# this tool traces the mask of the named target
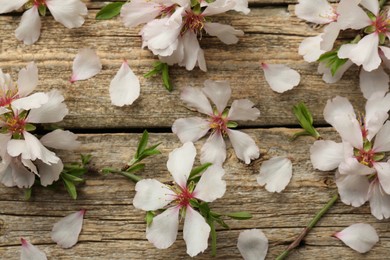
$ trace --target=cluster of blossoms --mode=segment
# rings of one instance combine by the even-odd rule
[[[390,68],[390,48],[386,47],[386,43],[390,33],[390,17],[387,11],[382,9],[378,0],[342,0],[335,6],[330,5],[326,0],[300,0],[295,10],[296,15],[300,18],[316,24],[326,25],[323,32],[317,36],[305,39],[300,45],[299,52],[304,58],[308,62],[320,61],[318,70],[323,76],[324,81],[328,83],[333,83],[339,80],[346,71],[354,64],[361,66],[360,77],[360,87],[365,97],[369,98],[373,93],[377,92],[386,93],[388,90],[389,77],[384,70],[384,67]],[[357,33],[354,40],[340,46],[336,46],[335,42],[342,30],[353,30]]]
[[[0,180],[4,185],[9,187],[16,186],[20,188],[30,188],[34,183],[36,177],[39,177],[41,185],[46,186],[51,185],[54,181],[58,180],[63,168],[63,164],[58,156],[47,148],[71,150],[76,149],[79,145],[76,135],[68,131],[57,129],[43,136],[39,139],[32,133],[36,128],[33,124],[61,122],[68,113],[67,106],[63,103],[64,98],[58,90],[53,90],[47,93],[39,92],[32,94],[38,83],[38,68],[34,63],[30,63],[27,67],[19,72],[19,76],[17,82],[13,82],[9,74],[4,74],[0,69],[0,155],[1,159],[0,168]]]
[[[238,11],[247,14],[250,12],[247,0],[217,0],[213,1],[167,0],[157,0],[153,1],[141,0],[135,0],[123,5],[121,12],[121,16],[125,25],[130,28],[146,23],[140,32],[143,42],[143,47],[148,47],[161,61],[170,65],[177,64],[184,67],[188,70],[192,70],[197,65],[201,70],[207,71],[204,53],[199,44],[198,39],[201,39],[205,31],[209,35],[217,37],[226,44],[235,44],[238,40],[237,36],[241,36],[244,34],[242,30],[237,30],[228,25],[210,22],[210,17],[219,14],[232,10]]]

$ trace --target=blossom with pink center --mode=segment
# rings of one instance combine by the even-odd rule
[[[342,139],[342,143],[338,143],[328,140],[321,140],[314,143],[310,150],[311,158],[314,168],[324,171],[329,171],[337,168],[336,181],[340,196],[342,201],[355,207],[359,207],[369,200],[371,207],[371,212],[377,219],[390,218],[390,161],[384,161],[385,157],[385,152],[390,152],[390,121],[387,121],[390,108],[390,94],[383,97],[374,97],[368,100],[366,104],[366,114],[358,119],[352,106],[348,100],[340,96],[328,101],[324,111],[325,120],[333,126],[340,135]]]
[[[167,167],[175,182],[172,186],[164,184],[154,179],[145,179],[138,182],[135,187],[136,193],[132,204],[137,208],[147,211],[154,211],[166,208],[162,213],[154,217],[152,223],[147,227],[146,234],[147,239],[159,249],[164,249],[170,247],[175,241],[177,236],[180,216],[184,217],[183,237],[187,246],[187,253],[193,257],[207,249],[210,227],[206,222],[203,216],[190,205],[192,200],[198,201],[211,202],[223,196],[226,190],[226,183],[222,178],[224,174],[224,170],[219,166],[211,166],[203,173],[198,183],[195,183],[189,179],[192,168],[196,155],[196,149],[192,142],[187,142],[181,147],[176,149],[169,154],[169,158],[167,163]],[[173,203],[172,207],[165,207]]]
[[[222,165],[226,158],[226,146],[224,141],[224,137],[229,137],[237,157],[248,165],[253,159],[257,159],[260,155],[259,149],[253,139],[245,133],[240,131],[230,129],[238,126],[235,120],[256,120],[260,115],[260,111],[252,106],[255,104],[246,99],[235,100],[229,108],[226,108],[231,95],[231,89],[229,83],[225,81],[216,81],[206,80],[202,89],[190,87],[186,87],[181,94],[181,99],[186,103],[189,108],[194,108],[199,112],[207,115],[208,119],[197,117],[185,118],[177,119],[172,126],[172,130],[179,138],[182,143],[191,142],[195,142],[210,132],[210,136],[201,149],[201,163],[210,162],[217,165]],[[215,104],[213,108],[208,99],[208,98]]]
[[[80,0],[69,0],[65,1],[61,0],[11,0],[13,1],[5,0],[0,0],[0,14],[11,12],[24,6],[29,8],[22,16],[20,24],[15,33],[17,39],[22,41],[28,45],[34,44],[40,38],[41,23],[39,9],[40,7],[48,8],[54,19],[62,24],[66,27],[71,29],[72,28],[81,27],[84,22],[84,16],[86,16],[88,12],[86,5]]]

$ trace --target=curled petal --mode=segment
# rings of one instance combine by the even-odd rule
[[[16,30],[15,35],[17,39],[24,42],[24,44],[28,45],[32,45],[33,44],[38,40],[40,36],[41,26],[41,21],[39,16],[38,9],[35,5],[32,8],[24,12],[22,16],[20,24]]]
[[[225,173],[225,172],[221,166],[212,165],[203,173],[193,193],[194,196],[199,199],[206,202],[211,202],[217,199],[222,197],[225,193],[226,189],[226,182],[222,179]]]
[[[378,181],[374,181],[370,184],[369,195],[369,199],[371,211],[371,214],[380,220],[389,218],[390,216],[390,195],[385,193],[381,187]]]
[[[183,89],[183,90],[180,97],[185,102],[188,107],[196,109],[198,112],[209,115],[212,115],[213,113],[210,103],[207,98],[205,94],[203,93],[201,89],[192,87],[187,87]]]
[[[292,89],[300,83],[301,76],[298,72],[292,69],[285,65],[279,64],[268,64],[262,63],[262,67],[264,72],[265,79],[273,91],[280,93],[284,93],[284,92]]]
[[[189,142],[195,142],[207,134],[210,128],[210,122],[204,119],[197,117],[192,117],[190,118],[182,118],[178,119],[173,123],[172,128],[172,132],[177,135],[182,143]]]
[[[384,97],[378,96],[371,97],[366,103],[365,125],[367,132],[367,139],[371,141],[378,132],[383,126],[383,125],[388,118],[388,112],[390,109],[390,94],[385,95]]]
[[[237,121],[244,120],[250,120],[254,121],[255,120],[260,116],[260,112],[259,109],[252,107],[256,104],[247,99],[241,99],[239,100],[234,100],[231,106],[229,111],[228,118],[230,120],[239,120]]]
[[[348,246],[354,250],[360,253],[365,253],[372,249],[372,247],[380,240],[375,230],[371,225],[362,223],[357,223],[359,224],[354,224],[335,234],[335,236],[342,241]]]
[[[212,36],[215,36],[220,39],[223,43],[228,44],[235,44],[237,43],[239,39],[238,40],[237,36],[243,36],[244,32],[241,30],[237,30],[232,27],[233,26],[217,23],[213,23],[207,22],[209,23],[205,23],[204,28],[207,33]]]
[[[201,149],[201,163],[212,163],[213,165],[217,165],[222,166],[222,165],[226,159],[226,147],[225,142],[221,133],[219,132],[215,132],[213,133],[212,133],[204,144]]]
[[[310,63],[318,60],[322,54],[323,54],[327,51],[322,50],[320,45],[322,40],[322,34],[319,35],[314,37],[308,37],[303,40],[300,45],[298,51],[299,55],[303,56],[304,60]]]
[[[175,241],[177,236],[179,223],[179,207],[173,207],[169,208],[162,213],[153,218],[151,225],[147,227],[146,232],[146,237],[153,245],[159,249],[165,249],[171,246]]]
[[[134,207],[147,211],[154,210],[162,209],[177,197],[175,197],[176,194],[164,184],[156,180],[150,179],[145,179],[138,182],[137,183],[135,188],[136,194],[133,200]]]
[[[208,246],[208,240],[211,228],[206,222],[205,220],[199,213],[188,206],[187,209],[186,214],[183,231],[183,237],[186,243],[187,249],[187,254],[193,257],[200,253],[205,251]]]
[[[368,99],[372,97],[383,97],[389,90],[389,84],[390,80],[388,75],[381,66],[377,68],[377,69],[370,72],[367,72],[363,69],[361,70],[360,75],[360,88],[365,98]]]
[[[314,142],[310,149],[310,158],[314,168],[323,171],[328,171],[336,169],[340,165],[344,158],[344,151],[343,144],[328,140],[322,140]]]
[[[231,96],[231,89],[229,83],[226,81],[217,81],[207,80],[204,82],[204,86],[205,86],[202,90],[206,95],[215,105],[219,113],[223,113]]]
[[[181,147],[174,150],[169,154],[169,158],[167,163],[167,167],[169,171],[173,177],[175,181],[180,187],[185,188],[186,184],[194,163],[196,155],[196,148],[192,142],[187,142]]]
[[[389,195],[390,195],[390,161],[386,162],[378,162],[374,164],[374,168],[376,169],[378,176],[379,182],[383,190]]]
[[[235,151],[237,157],[242,160],[247,164],[249,164],[251,160],[257,159],[260,155],[260,151],[255,142],[250,136],[242,132],[235,130],[230,130],[230,128],[227,132],[228,135]]]
[[[84,24],[85,19],[82,17],[88,15],[88,10],[85,4],[80,0],[69,0],[65,1],[61,0],[46,0],[46,4],[50,12],[53,16],[55,20],[59,22],[69,29],[80,27]]]
[[[270,192],[280,192],[286,188],[290,181],[292,176],[292,162],[288,158],[282,157],[275,157],[265,162],[264,161],[260,168],[260,173],[257,178],[257,182],[261,185],[265,185],[266,190]]]
[[[376,152],[386,152],[390,151],[390,121],[386,121],[386,122],[377,134],[375,138],[375,141],[373,149]]]
[[[12,158],[9,166],[12,173],[13,183],[20,188],[30,188],[34,184],[35,178],[35,174],[29,170],[23,165],[22,161],[18,158]]]
[[[38,92],[26,97],[21,98],[14,100],[11,104],[13,109],[18,110],[27,110],[40,108],[42,105],[46,104],[49,100],[49,99],[48,95],[42,92]]]
[[[204,59],[204,55],[203,51],[200,47],[198,40],[195,34],[191,31],[185,33],[182,37],[183,51],[183,57],[181,61],[179,63],[180,66],[184,66],[188,70],[192,70],[197,65],[199,66],[201,70],[206,71],[208,71],[207,70]]]
[[[72,83],[76,81],[85,80],[93,77],[99,73],[102,69],[102,65],[100,59],[94,50],[93,50],[89,48],[85,48],[80,50],[79,51],[75,58],[73,62],[73,71],[72,76],[70,81],[72,82]]]
[[[54,225],[51,233],[51,237],[53,241],[63,248],[70,248],[74,246],[78,241],[79,235],[82,229],[83,221],[84,216],[86,211],[84,209],[79,211],[71,214],[63,218],[58,222]]]
[[[268,249],[268,240],[266,236],[265,236],[263,232],[257,229],[250,230],[246,230],[240,233],[238,240],[237,246],[244,260],[261,260],[265,259]]]
[[[21,238],[21,242],[22,244],[20,260],[47,260],[46,254],[35,246],[23,238]]]
[[[339,191],[341,201],[346,204],[355,207],[359,207],[364,204],[367,200],[369,188],[369,182],[366,176],[356,175],[339,175],[339,173],[336,177],[336,184],[338,188],[338,193]]]
[[[81,143],[77,140],[78,136],[75,134],[69,131],[65,131],[60,129],[57,129],[43,136],[40,140],[42,144],[48,147],[56,149],[69,150],[71,151],[76,149],[79,148]]]
[[[18,83],[18,93],[20,97],[24,97],[28,95],[32,92],[33,92],[36,87],[38,84],[38,70],[37,66],[34,62],[30,62],[27,66],[27,67],[22,69],[19,71],[18,80],[17,85]]]
[[[40,161],[41,160],[36,160],[35,162],[37,165],[39,173],[41,185],[45,187],[52,184],[59,179],[60,175],[61,174],[64,167],[64,166],[61,160],[60,159],[57,163],[50,165],[49,165]]]

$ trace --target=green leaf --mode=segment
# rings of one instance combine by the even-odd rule
[[[61,174],[61,175],[63,179],[65,179],[73,183],[74,184],[79,184],[84,182],[85,180],[76,176],[70,174],[64,173]]]
[[[319,139],[320,135],[317,131],[313,126],[313,120],[312,115],[306,105],[302,102],[301,102],[293,107],[293,112],[299,123],[304,130],[311,135],[317,139]],[[302,135],[305,133],[301,132],[296,134],[297,136]]]
[[[165,64],[164,65],[162,69],[162,77],[165,88],[170,92],[173,90],[173,86],[171,84],[169,77],[169,68],[168,64],[163,63]]]
[[[141,163],[142,164],[137,164],[130,167],[126,170],[126,172],[131,173],[132,173],[143,170],[145,168],[145,164]]]
[[[219,218],[214,218],[217,223],[224,228],[229,229],[231,228],[221,219]]]
[[[332,51],[322,54],[318,60],[320,62],[321,62],[325,63],[326,67],[330,68],[332,75],[334,76],[340,67],[345,64],[348,60],[349,59],[340,59],[338,56],[338,50],[334,50],[336,51]]]
[[[89,164],[92,158],[92,155],[88,154],[88,155],[81,154],[81,160],[83,165],[85,166]]]
[[[126,2],[115,2],[108,4],[104,7],[97,13],[96,18],[98,20],[108,20],[113,18],[119,15],[122,7],[125,3]]]
[[[226,214],[226,216],[232,218],[232,219],[243,220],[251,219],[252,217],[252,215],[248,212],[232,212],[234,213],[230,213]]]
[[[301,131],[300,131],[294,134],[290,139],[290,141],[294,141],[296,139],[301,136],[311,136],[311,134],[305,130]]]
[[[32,188],[29,188],[25,190],[24,194],[24,198],[26,201],[30,200],[32,193]]]
[[[147,224],[147,226],[150,226],[152,224],[153,220],[153,219],[155,216],[155,214],[151,211],[147,211],[146,213],[145,220]]]
[[[46,10],[46,5],[42,4],[40,5],[39,5],[38,9],[39,13],[41,16],[45,16],[46,14],[47,8]]]
[[[207,169],[213,164],[211,163],[205,163],[200,166],[193,168],[191,172],[189,177],[189,181],[193,179],[196,176],[203,172]]]
[[[25,130],[29,132],[37,130],[36,129],[36,127],[32,124],[26,124],[25,126]]]
[[[208,219],[207,222],[209,225],[211,229],[210,233],[211,239],[211,254],[212,256],[216,256],[217,242],[217,237],[216,230],[214,222],[214,220],[210,219]]]
[[[76,187],[74,183],[64,178],[62,178],[62,179],[64,183],[64,185],[69,194],[72,198],[72,199],[76,200],[77,198],[77,194]]]
[[[233,121],[229,121],[227,124],[227,127],[230,128],[236,128],[238,125],[238,123]]]
[[[118,172],[122,175],[128,178],[135,183],[136,183],[141,180],[142,180],[142,178],[133,174],[128,172],[122,171],[123,172]]]
[[[149,135],[149,134],[147,130],[146,129],[143,133],[143,134],[139,142],[137,150],[135,157],[138,158],[141,153],[145,150],[148,143]]]

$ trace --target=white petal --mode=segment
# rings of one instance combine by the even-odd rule
[[[252,107],[256,104],[247,99],[241,99],[239,100],[234,100],[231,106],[229,111],[228,118],[230,120],[239,120],[237,121],[244,120],[250,120],[254,121],[255,120],[260,116],[260,112],[259,109]]]
[[[373,149],[376,153],[381,152],[386,152],[390,151],[390,121],[387,121],[377,134],[375,138],[375,141]]]
[[[374,163],[374,168],[376,169],[378,176],[379,181],[382,188],[386,193],[390,195],[390,161],[388,162],[380,162]]]
[[[344,175],[336,174],[336,184],[338,188],[338,193],[339,191],[341,201],[346,204],[355,207],[359,207],[367,201],[367,197],[369,189],[369,182],[366,176],[356,175]]]
[[[19,71],[18,80],[17,85],[18,83],[18,93],[20,97],[24,97],[28,95],[35,90],[35,89],[38,84],[38,70],[37,66],[34,62],[30,62],[27,66],[27,67],[22,69]]]
[[[341,0],[337,8],[338,17],[337,18],[337,22],[342,30],[349,29],[353,29],[358,30],[370,25],[371,25],[372,21],[371,20],[363,9],[358,6],[361,0]]]
[[[237,157],[241,160],[242,160],[247,164],[249,164],[251,160],[253,160],[259,158],[260,154],[259,148],[257,146],[255,142],[250,136],[245,133],[235,130],[231,130],[230,128],[227,132]]]
[[[29,160],[21,159],[22,164],[30,171],[37,175],[38,175],[38,171],[37,168],[31,160]]]
[[[156,247],[160,249],[165,249],[171,246],[175,241],[177,236],[179,223],[179,207],[173,207],[169,208],[162,213],[153,218],[153,221],[150,226],[147,227],[146,232],[146,238]]]
[[[186,243],[187,249],[187,254],[193,257],[206,250],[208,246],[208,239],[210,232],[210,226],[206,222],[204,218],[196,211],[191,208],[192,207],[187,207],[186,215],[184,224],[183,233],[183,237]]]
[[[69,29],[73,28],[80,27],[84,24],[85,19],[82,17],[88,15],[88,10],[85,4],[80,0],[69,0],[65,1],[61,0],[46,0],[46,4],[50,12],[53,16],[55,20],[59,22]]]
[[[203,16],[210,16],[222,13],[224,13],[235,8],[235,4],[236,5],[234,1],[224,0],[217,0],[208,4],[206,8],[202,13]]]
[[[11,140],[12,136],[12,134],[1,134],[0,132],[0,157],[4,160],[7,154],[7,145],[10,140]]]
[[[320,46],[321,50],[328,51],[332,50],[335,42],[340,32],[340,28],[338,24],[339,23],[333,22],[335,23],[331,23],[324,28],[324,32],[321,36],[322,41],[320,42]]]
[[[212,163],[213,165],[217,165],[222,166],[222,165],[226,159],[226,147],[225,142],[221,133],[217,132],[213,132],[209,137],[202,147],[201,150],[201,156],[200,160],[202,164],[207,163]]]
[[[181,41],[183,46],[183,57],[181,61],[179,63],[180,66],[184,66],[188,70],[192,70],[198,64],[201,69],[205,71],[207,71],[201,65],[198,58],[202,59],[203,52],[200,47],[196,34],[191,31],[187,31],[182,37]]]
[[[39,160],[34,161],[37,165],[39,172],[40,179],[41,185],[45,187],[52,184],[59,179],[59,177],[64,167],[64,166],[61,160],[57,163],[50,165],[44,163]]]
[[[379,46],[380,52],[379,52],[382,59],[382,61],[387,68],[390,68],[390,48],[383,46]]]
[[[185,188],[186,184],[194,163],[196,155],[196,148],[192,142],[187,142],[181,147],[174,150],[169,154],[169,158],[167,163],[167,167],[169,171],[173,177],[175,181],[180,187]]]
[[[374,181],[370,184],[370,188],[369,192],[370,196],[369,201],[370,202],[371,214],[380,220],[385,219],[390,217],[390,195],[386,194],[382,189],[378,181]]]
[[[183,58],[184,60],[184,50],[183,37],[179,37],[178,40],[178,44],[176,48],[171,55],[167,56],[159,56],[160,61],[161,61],[168,64],[168,65],[172,65],[182,63],[184,63]],[[200,50],[200,48],[199,43],[198,41],[198,46]],[[185,66],[185,63],[184,65],[181,66]]]
[[[20,188],[29,188],[33,186],[35,179],[35,174],[30,171],[24,166],[19,158],[12,158],[11,161],[10,166],[12,170],[13,183],[19,187]]]
[[[60,129],[57,129],[43,136],[40,140],[42,144],[48,147],[56,149],[69,150],[71,151],[76,149],[80,147],[81,143],[77,140],[78,136],[75,134],[69,131],[65,131]]]
[[[132,0],[131,2],[126,4],[122,6],[120,15],[125,26],[130,28],[135,27],[141,24],[146,23],[156,18],[160,13],[160,5],[161,4],[143,0]]]
[[[340,116],[344,118],[356,117],[353,106],[352,105],[347,98],[346,98],[338,96],[334,98],[329,100],[328,100],[325,108],[323,114],[324,114],[324,118],[329,124],[333,125],[337,119]]]
[[[125,105],[131,105],[139,97],[140,93],[140,83],[138,77],[134,73],[129,66],[127,62],[124,62],[116,75],[110,84],[110,90],[109,88],[110,93],[111,101],[113,105],[121,107]]]
[[[368,99],[374,96],[379,96],[383,97],[389,90],[389,84],[390,80],[388,75],[381,66],[377,68],[377,69],[370,72],[367,72],[363,69],[361,70],[360,75],[360,88],[365,98]]]
[[[38,92],[26,97],[20,98],[13,101],[12,102],[11,104],[14,110],[27,110],[39,108],[43,105],[47,103],[49,99],[48,95],[42,92]]]
[[[310,62],[314,62],[318,60],[322,54],[323,54],[327,51],[321,50],[322,33],[320,35],[312,37],[308,37],[304,39],[301,43],[299,47],[298,53],[303,56],[304,60],[310,63]]]
[[[22,244],[20,260],[47,260],[46,254],[42,251],[40,250],[25,239],[21,238],[21,242]]]
[[[390,109],[390,94],[388,94],[384,97],[376,96],[372,97],[367,101],[366,105],[365,126],[368,132],[367,137],[368,140],[372,140],[372,139],[378,132],[383,126],[388,117],[388,112]]]
[[[356,251],[360,253],[365,253],[372,249],[372,247],[380,240],[375,230],[371,225],[362,223],[357,223],[359,224],[354,224],[335,234],[335,236],[342,241],[348,246]]]
[[[63,218],[54,225],[51,233],[51,237],[53,241],[63,248],[70,248],[74,246],[78,241],[79,235],[82,229],[83,224],[83,220],[86,210],[81,210],[71,214]]]
[[[49,99],[47,103],[38,108],[31,110],[27,118],[27,122],[32,123],[54,123],[62,121],[64,117],[68,114],[69,110],[68,110],[66,105],[63,103],[64,99],[60,91],[54,89],[47,93]]]
[[[38,9],[35,5],[32,8],[24,12],[22,16],[20,24],[16,30],[15,35],[17,39],[24,42],[24,44],[29,45],[33,44],[38,40],[40,36],[41,26],[41,21],[39,16]]]
[[[206,95],[215,105],[219,113],[223,113],[231,96],[231,89],[229,83],[226,81],[218,81],[206,80],[204,83],[205,88],[202,88],[202,90]]]
[[[277,192],[279,193],[284,190],[289,183],[292,177],[292,162],[288,158],[282,157],[275,157],[263,162],[260,168],[259,176],[257,178],[257,182],[262,186],[266,185],[265,187],[267,191],[272,192]]]
[[[318,69],[318,73],[323,74],[322,80],[323,78],[324,82],[331,84],[336,82],[340,80],[344,74],[353,64],[353,62],[349,60],[347,62],[340,67],[334,75],[332,75],[332,73],[329,67],[326,66],[326,63],[322,62],[319,63]]]
[[[16,10],[22,7],[28,0],[15,0],[9,1],[11,0],[0,0],[0,14],[8,13],[12,11]]]
[[[133,204],[135,208],[141,209],[145,211],[155,210],[162,209],[172,201],[176,199],[175,194],[169,187],[156,180],[152,179],[145,179],[138,182],[137,183],[135,188],[136,194],[133,200]]]
[[[262,67],[264,72],[265,79],[273,91],[280,93],[284,93],[284,92],[292,89],[300,83],[301,78],[299,73],[285,65],[279,64],[268,64],[262,63]]]
[[[213,111],[211,107],[210,103],[205,95],[202,91],[201,89],[192,87],[187,87],[183,89],[183,90],[180,97],[185,102],[188,107],[196,109],[198,112],[203,113],[209,115],[213,115]]]
[[[182,143],[191,142],[195,142],[208,133],[208,132],[210,128],[210,122],[204,119],[197,117],[193,117],[189,118],[182,118],[175,120],[175,121],[172,126],[172,132],[177,135]]]
[[[298,2],[300,3],[295,6],[295,14],[300,18],[308,21],[314,23],[320,24],[324,24],[332,22],[334,19],[335,13],[332,6],[325,0],[301,0]]]
[[[220,166],[212,165],[203,173],[193,193],[193,196],[203,201],[207,202],[211,202],[219,198],[222,198],[225,193],[226,189],[226,182],[222,179],[225,173],[224,169]]]
[[[375,169],[362,164],[358,162],[357,158],[351,157],[353,158],[348,158],[343,161],[339,166],[339,170],[340,174],[347,175],[370,175],[374,173],[375,173]]]
[[[257,229],[252,229],[250,230],[245,230],[239,234],[237,246],[244,260],[261,260],[265,259],[268,249],[268,240],[266,236],[265,236],[263,232]]]
[[[246,15],[250,13],[250,9],[248,7],[248,0],[235,0],[235,5],[233,9],[234,10],[238,12],[241,12]]]
[[[7,187],[12,187],[16,186],[16,183],[14,181],[11,164],[10,163],[9,161],[5,162],[3,157],[2,161],[3,160],[0,164],[0,182]],[[34,178],[35,180],[35,175]]]
[[[361,0],[360,3],[360,4],[371,12],[376,16],[379,14],[379,8],[380,10],[379,2],[377,1],[365,0]]]
[[[98,56],[95,51],[89,48],[83,48],[85,49],[80,49],[73,62],[73,66],[72,71],[73,69],[71,80],[70,80],[72,83],[76,81],[85,80],[93,77],[99,73],[102,69],[102,64],[99,57]]]
[[[314,142],[310,149],[310,158],[314,168],[323,171],[330,171],[336,169],[344,159],[344,151],[343,144],[328,140],[321,140]]]
[[[218,37],[223,43],[228,44],[235,44],[237,43],[239,39],[238,40],[237,36],[243,36],[244,32],[241,30],[237,30],[232,27],[232,26],[224,24],[207,22],[204,26],[205,31],[209,34],[209,35]]]

